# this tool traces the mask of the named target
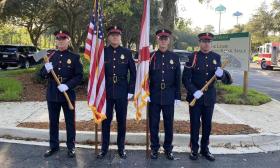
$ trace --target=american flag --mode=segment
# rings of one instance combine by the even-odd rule
[[[98,1],[96,0],[95,3],[95,9],[91,18],[90,24],[88,29],[88,33],[86,42],[85,53],[85,58],[90,61],[89,77],[88,88],[88,96],[87,98],[89,107],[90,107],[93,113],[93,118],[97,124],[101,123],[106,117],[106,101],[105,78],[104,55],[104,29],[103,20],[104,18],[102,8],[98,6]],[[96,21],[96,15],[98,20],[98,24]]]
[[[145,112],[147,105],[147,99],[149,96],[149,84],[148,80],[149,76],[149,63],[150,59],[149,44],[150,24],[150,0],[144,0],[144,9],[142,17],[141,26],[141,32],[139,50],[139,55],[138,59],[139,65],[138,63],[136,82],[134,103],[137,111],[136,114],[136,119],[137,121],[141,120],[142,113]]]

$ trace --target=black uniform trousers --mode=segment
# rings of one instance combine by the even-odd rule
[[[53,149],[58,149],[59,147],[59,119],[61,108],[62,107],[64,114],[65,121],[66,125],[67,139],[67,147],[70,151],[71,150],[75,148],[75,138],[76,134],[75,123],[75,110],[70,110],[68,106],[67,102],[54,102],[48,101],[49,119],[50,139],[50,148]],[[75,106],[75,102],[73,100],[72,102],[73,106]]]
[[[189,107],[190,117],[191,136],[191,140],[190,145],[192,152],[196,152],[197,153],[199,148],[199,144],[198,143],[199,139],[200,121],[202,122],[202,132],[201,145],[200,147],[201,151],[208,151],[209,139],[211,133],[212,123],[212,119],[214,107],[214,104],[207,106],[203,104],[196,104],[195,106],[191,107]]]
[[[163,147],[166,152],[171,152],[173,148],[172,144],[173,138],[173,130],[174,110],[174,104],[168,105],[163,105],[151,103],[149,103],[149,129],[150,127],[151,150],[156,151],[158,151],[160,147],[159,140],[159,134],[158,136],[159,130],[160,116],[161,110],[163,114],[164,128],[165,134]]]
[[[127,98],[114,99],[110,99],[110,98],[106,100],[106,115],[107,119],[103,120],[102,125],[102,151],[108,152],[108,149],[110,141],[110,130],[111,122],[113,118],[113,108],[115,107],[117,123],[117,129],[118,133],[117,136],[117,140],[118,150],[124,150],[125,140],[126,130],[126,126],[127,108],[128,102]]]

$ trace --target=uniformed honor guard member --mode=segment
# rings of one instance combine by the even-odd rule
[[[170,42],[171,31],[165,29],[161,29],[156,32],[156,38],[159,48],[155,53],[151,53],[151,60],[149,73],[150,83],[150,92],[149,115],[149,126],[150,130],[151,150],[151,159],[158,159],[158,151],[160,147],[158,134],[159,132],[160,114],[162,110],[163,115],[165,136],[164,142],[163,146],[166,157],[170,160],[174,160],[174,156],[172,152],[173,146],[172,147],[173,135],[174,106],[174,105],[179,103],[181,99],[180,88],[181,75],[179,57],[174,53],[168,50]]]
[[[196,103],[193,107],[189,107],[190,118],[191,138],[190,145],[191,149],[190,160],[197,160],[199,147],[198,141],[199,139],[200,119],[202,123],[202,137],[200,145],[200,154],[206,158],[207,160],[214,161],[215,157],[211,154],[208,147],[209,143],[209,137],[211,132],[213,111],[216,100],[216,88],[213,82],[204,93],[200,89],[209,81],[212,76],[216,75],[217,79],[221,79],[225,83],[229,83],[229,75],[226,71],[221,68],[221,56],[215,52],[211,51],[211,42],[214,36],[213,34],[209,33],[202,33],[198,35],[199,41],[200,51],[193,53],[186,62],[183,73],[182,81],[184,85],[187,90],[187,101],[190,103],[193,99],[193,98],[197,99]]]
[[[53,52],[49,56],[49,63],[46,63],[40,72],[42,78],[48,79],[47,96],[46,95],[47,100],[49,115],[50,142],[50,149],[45,152],[44,157],[48,157],[56,153],[60,149],[59,144],[59,119],[61,107],[63,109],[66,125],[67,139],[68,157],[75,157],[75,137],[76,133],[75,126],[75,110],[70,110],[67,103],[66,99],[63,94],[65,90],[74,106],[76,97],[73,89],[82,82],[83,74],[83,67],[79,55],[72,52],[68,49],[70,42],[69,32],[63,31],[58,31],[54,33],[56,40],[56,45],[58,50]],[[55,80],[50,72],[52,70],[55,72],[61,83],[58,87]]]
[[[120,46],[121,42],[121,38],[122,30],[120,27],[115,26],[108,28],[108,40],[110,45],[104,49],[105,65],[105,69],[106,91],[106,102],[107,100],[106,109],[106,114],[107,118],[102,123],[102,147],[101,151],[97,157],[101,159],[107,154],[110,141],[110,127],[113,116],[113,108],[115,108],[116,113],[117,125],[117,129],[118,133],[117,137],[118,153],[121,158],[126,159],[125,145],[126,123],[127,112],[128,100],[132,100],[135,87],[136,75],[136,69],[134,61],[132,57],[132,53],[130,50]]]

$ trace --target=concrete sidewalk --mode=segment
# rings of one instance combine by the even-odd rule
[[[259,106],[233,105],[223,104],[216,104],[213,121],[217,123],[234,124],[245,124],[257,129],[261,134],[247,135],[215,135],[211,136],[211,147],[225,147],[231,149],[237,149],[237,147],[248,147],[253,148],[253,151],[258,152],[276,150],[280,150],[280,129],[279,125],[280,117],[280,102],[274,100],[266,104]],[[48,122],[48,114],[46,102],[4,102],[0,104],[1,113],[0,124],[0,136],[9,135],[13,137],[32,138],[36,138],[44,141],[48,140],[48,130],[43,130],[23,128],[15,128],[19,123],[26,122]],[[76,121],[87,121],[92,119],[92,114],[85,101],[81,101],[76,103]],[[189,121],[188,106],[186,102],[183,102],[175,108],[175,120]],[[127,133],[126,140],[128,144],[145,144],[145,133]],[[180,146],[184,151],[189,141],[189,135],[181,134],[174,134],[174,144],[180,152]],[[83,142],[89,140],[93,140],[94,134],[93,132],[78,131],[77,134],[77,142]],[[135,119],[135,109],[131,101],[128,108],[128,119]],[[61,131],[60,136],[60,140],[66,140],[66,135],[65,131]],[[112,144],[116,142],[116,133],[112,133],[111,140]],[[63,113],[61,113],[60,121],[64,121]],[[160,134],[161,142],[163,139],[165,134]],[[143,119],[145,119],[146,114],[143,114]],[[232,153],[236,153],[236,151],[232,151]]]
[[[260,106],[237,105],[221,104],[216,104],[213,118],[213,122],[219,123],[232,124],[243,124],[251,126],[252,128],[256,128],[262,133],[272,133],[276,134],[280,133],[279,120],[280,122],[280,101],[274,100],[270,102]],[[47,102],[0,102],[1,115],[0,122],[0,127],[16,127],[19,123],[26,122],[48,122],[48,117]],[[76,121],[87,121],[92,119],[92,113],[88,107],[86,101],[77,101],[76,104]],[[188,104],[185,102],[181,102],[181,104],[175,107],[175,114],[174,118],[178,121],[189,121],[189,115]],[[136,111],[131,101],[128,106],[128,112],[127,119],[135,119],[135,115]],[[64,121],[63,111],[61,111],[60,121]],[[146,114],[142,114],[143,119],[146,119]],[[114,121],[116,118],[114,116]]]

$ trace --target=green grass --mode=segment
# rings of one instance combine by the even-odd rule
[[[0,101],[20,101],[22,97],[23,87],[20,81],[19,81],[14,77],[27,73],[34,73],[43,65],[37,65],[27,69],[23,69],[7,70],[3,71],[2,69],[0,72]]]
[[[230,85],[226,85],[219,83],[217,83],[218,95],[218,102],[221,103],[231,104],[248,105],[253,105],[255,106],[263,104],[271,101],[271,98],[267,95],[263,93],[259,92],[254,89],[249,89],[246,98],[243,94],[243,87],[239,86]]]
[[[87,60],[85,58],[83,53],[80,53],[80,58],[82,59],[83,65],[83,73],[84,71],[83,77],[83,81],[87,82],[88,80],[89,74],[89,70],[90,62]]]
[[[1,76],[0,81],[0,101],[17,101],[21,100],[21,99],[23,88],[21,83],[15,79],[11,78],[4,77],[3,79]]]
[[[12,77],[26,73],[33,73],[37,71],[35,70],[39,69],[37,68],[43,65],[37,65],[35,66],[34,66],[28,69],[23,69],[7,70],[3,71],[2,69],[0,72],[0,77]]]

